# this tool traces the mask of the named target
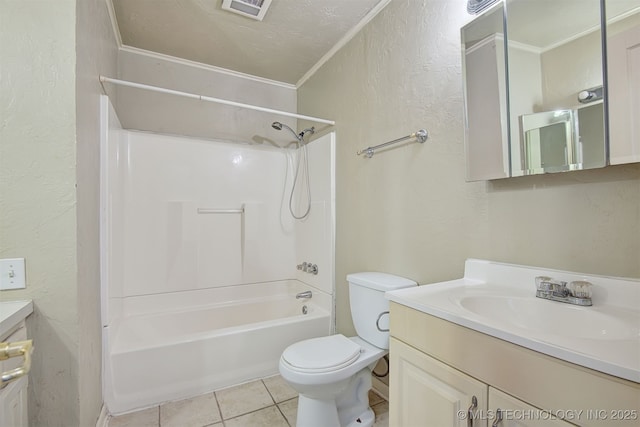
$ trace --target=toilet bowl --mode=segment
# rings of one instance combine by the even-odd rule
[[[283,379],[299,393],[297,427],[369,427],[373,424],[375,416],[369,406],[368,393],[371,388],[371,373],[378,360],[388,353],[388,302],[384,297],[385,291],[417,285],[414,281],[383,273],[369,273],[352,274],[348,276],[352,316],[358,336],[348,338],[340,334],[301,341],[290,346],[283,352],[279,364],[279,370]]]

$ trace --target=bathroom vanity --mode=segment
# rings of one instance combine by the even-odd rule
[[[390,425],[404,426],[423,425],[456,426],[603,426],[608,425],[635,426],[640,423],[640,306],[640,282],[508,265],[468,259],[463,279],[386,293],[391,302],[391,332]],[[589,280],[594,284],[593,307],[582,307],[536,298],[534,279],[543,273],[564,280]]]

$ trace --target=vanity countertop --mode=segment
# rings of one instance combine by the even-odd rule
[[[20,300],[16,301],[0,301],[0,338],[5,336],[22,321],[33,312],[33,304],[31,300]]]
[[[506,264],[470,259],[465,264],[465,276],[461,279],[388,292],[386,296],[389,300],[454,323],[566,361],[635,382],[640,384],[640,280],[616,278]],[[535,276],[548,276],[562,281],[587,280],[593,284],[593,305],[588,308],[534,297],[536,292]]]

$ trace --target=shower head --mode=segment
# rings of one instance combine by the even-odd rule
[[[296,132],[291,128],[285,124],[278,122],[272,122],[272,127],[277,130],[281,130],[284,128],[288,129],[296,138],[299,142],[303,142],[302,139],[304,135],[304,131],[300,134],[296,134]]]

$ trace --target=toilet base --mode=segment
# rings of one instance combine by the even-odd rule
[[[350,423],[347,427],[372,427],[375,421],[375,414],[371,408],[369,408],[355,420]]]
[[[321,399],[316,397],[312,398],[299,393],[297,420],[295,424],[299,427],[371,427],[375,419],[375,415],[369,406],[368,393],[372,386],[371,375],[372,367],[368,367],[358,372],[351,380],[345,390],[333,399]]]
[[[336,404],[334,399],[327,400],[312,398],[300,394],[298,400],[296,426],[301,427],[339,427],[340,425]]]

